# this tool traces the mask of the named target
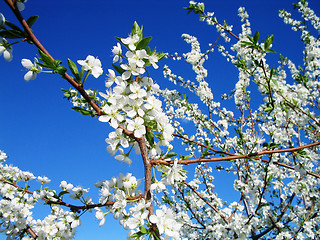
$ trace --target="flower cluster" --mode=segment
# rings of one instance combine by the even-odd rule
[[[71,211],[66,211],[56,205],[52,204],[52,210],[50,214],[42,220],[33,218],[32,211],[36,203],[43,200],[48,201],[48,200],[55,201],[57,200],[57,194],[53,191],[42,187],[46,183],[51,181],[46,177],[35,177],[32,173],[24,171],[10,165],[0,163],[0,175],[1,179],[0,184],[0,202],[1,228],[0,232],[4,233],[12,238],[33,239],[28,233],[29,228],[40,239],[70,239],[74,237],[75,231],[80,224],[79,216]],[[41,189],[33,192],[29,191],[29,182],[35,179],[37,179],[41,184]],[[0,151],[0,159],[2,160],[6,158],[6,154],[2,151]],[[19,187],[21,181],[24,185],[25,189]]]
[[[126,229],[132,229],[131,235],[132,234],[137,231],[139,227],[143,226],[146,222],[149,212],[147,209],[151,203],[146,203],[145,199],[140,199],[141,193],[137,189],[142,181],[137,179],[130,173],[125,174],[124,176],[121,172],[118,178],[114,177],[109,180],[106,180],[96,183],[95,186],[100,189],[101,196],[99,200],[100,204],[105,204],[108,202],[114,201],[114,204],[110,206],[106,205],[106,208],[108,208],[108,212],[103,212],[102,208],[95,208],[96,212],[96,218],[100,220],[100,227],[105,223],[105,216],[109,213],[113,213],[115,219],[118,219],[121,225]],[[127,210],[129,205],[133,206]],[[133,202],[132,199],[137,199]]]
[[[159,85],[154,82],[152,78],[142,76],[145,71],[145,66],[152,65],[157,69],[158,56],[154,53],[143,49],[137,48],[139,41],[142,41],[136,33],[126,38],[119,40],[129,50],[122,57],[122,50],[119,44],[112,49],[115,55],[114,62],[124,57],[127,61],[126,65],[125,62],[115,69],[121,74],[119,75],[112,69],[108,70],[106,85],[107,89],[106,93],[100,93],[101,96],[107,100],[107,102],[102,109],[106,115],[99,116],[99,121],[104,122],[108,122],[116,130],[111,132],[106,140],[109,145],[107,149],[113,155],[118,151],[121,153],[115,157],[118,160],[131,163],[129,156],[130,151],[126,154],[123,148],[127,148],[135,145],[135,139],[130,138],[124,134],[122,127],[133,133],[135,138],[141,138],[147,135],[151,136],[148,148],[149,157],[154,158],[157,154],[161,154],[160,146],[166,146],[170,148],[170,141],[173,139],[172,134],[174,130],[170,123],[168,118],[161,109],[162,102],[156,96],[159,92]],[[157,142],[153,139],[158,138]]]

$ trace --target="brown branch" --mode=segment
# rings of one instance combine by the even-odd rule
[[[211,158],[198,158],[187,160],[178,160],[178,164],[182,164],[186,165],[194,163],[207,162],[228,161],[238,159],[250,158],[252,159],[259,160],[265,163],[270,163],[270,161],[268,160],[256,157],[257,156],[269,154],[279,153],[290,152],[294,152],[303,149],[320,145],[320,142],[317,142],[306,145],[292,148],[281,149],[271,150],[266,150],[259,152],[249,154],[237,155],[229,153],[225,153],[223,154],[228,154],[232,156],[223,157]],[[166,161],[162,159],[157,159],[159,160],[152,160],[150,161],[152,165],[171,165],[175,162],[173,160],[169,161]],[[278,162],[273,162],[273,164],[277,165],[293,170],[295,170],[295,168],[286,164]],[[307,172],[307,174],[313,176],[320,179],[320,175],[316,174],[312,172]]]
[[[4,0],[13,12],[20,23],[24,29],[28,36],[28,39],[32,41],[38,49],[39,49],[47,55],[54,61],[55,60],[47,50],[41,43],[34,34],[30,27],[28,25],[26,21],[23,17],[20,12],[12,1],[8,0]],[[92,107],[96,112],[96,116],[97,114],[99,116],[104,114],[99,105],[92,100],[88,95],[81,84],[76,82],[71,76],[66,73],[65,73],[61,76],[70,83],[86,100]]]

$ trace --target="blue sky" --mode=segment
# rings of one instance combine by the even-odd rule
[[[37,51],[33,46],[26,44],[14,45],[14,60],[8,64],[0,57],[0,90],[1,115],[0,122],[0,149],[4,150],[9,157],[8,162],[21,168],[32,172],[36,175],[46,176],[52,179],[51,187],[56,188],[62,180],[94,190],[93,184],[99,180],[111,178],[119,173],[134,172],[139,177],[143,177],[142,164],[138,156],[130,167],[118,162],[107,154],[104,139],[108,136],[109,127],[93,118],[83,116],[71,110],[71,104],[63,98],[61,88],[69,88],[68,84],[56,75],[40,74],[36,80],[27,83],[23,79],[26,70],[19,64],[22,58],[33,59]],[[161,52],[185,52],[190,48],[181,38],[182,32],[197,36],[203,50],[207,49],[208,43],[214,42],[217,36],[215,29],[199,21],[194,14],[186,15],[187,11],[182,8],[188,6],[188,1],[180,0],[133,0],[117,1],[95,0],[88,1],[78,0],[33,1],[29,0],[23,13],[26,18],[32,15],[40,16],[33,29],[34,33],[53,56],[67,64],[67,58],[74,60],[85,59],[88,54],[98,56],[103,65],[104,74],[112,65],[111,49],[116,43],[115,36],[127,37],[135,20],[144,27],[144,35],[153,37],[151,45]],[[227,0],[221,1],[205,0],[206,10],[215,12],[217,18],[221,21],[225,20],[231,25],[235,25],[234,33],[239,33],[240,20],[237,16],[238,7],[245,6],[250,17],[253,31],[259,30],[261,38],[275,34],[274,50],[296,61],[303,55],[298,50],[301,45],[299,34],[291,31],[289,26],[284,24],[278,16],[278,9],[284,8],[293,12],[292,0],[270,0],[266,1],[246,0]],[[220,93],[231,91],[237,79],[237,70],[216,52],[212,54],[206,66],[209,72],[208,81],[215,91],[215,97],[219,99]],[[93,214],[86,214],[83,218],[83,225],[78,230],[77,240],[94,239],[125,239],[126,233],[115,219],[109,218],[104,226],[99,228]],[[105,74],[98,79],[92,78],[87,79],[87,86],[104,91]],[[152,77],[163,88],[170,86],[162,76],[161,70],[150,72]],[[10,22],[13,18],[4,2],[0,0],[0,10]],[[311,0],[309,5],[320,14],[320,1]],[[161,61],[160,70],[165,63],[173,65],[172,62]],[[177,67],[177,73],[184,71],[182,67]]]

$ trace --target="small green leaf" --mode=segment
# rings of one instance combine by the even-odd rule
[[[267,49],[266,51],[265,49],[265,52],[270,53],[275,53],[277,52],[271,49]]]
[[[76,65],[72,60],[68,58],[68,64],[71,71],[75,78],[76,78],[77,82],[80,82],[81,79],[80,78],[78,69]]]
[[[264,47],[265,51],[269,50],[269,48],[272,43],[274,39],[274,35],[270,35],[272,36],[268,36],[264,43]]]
[[[154,147],[155,146],[154,141],[153,133],[151,132],[147,132],[146,135],[145,134],[147,140],[151,147]]]
[[[5,26],[6,25],[13,29],[14,30],[21,32],[23,32],[19,27],[12,23],[6,20],[5,22]]]
[[[53,60],[49,56],[39,49],[39,51],[38,49],[41,58],[39,59],[48,66],[50,66],[49,68],[53,69],[55,66]]]
[[[167,55],[167,53],[155,53],[158,58],[158,62],[159,61]]]
[[[267,107],[263,110],[266,112],[271,112],[273,109],[273,107],[271,106]]]
[[[134,35],[138,35],[141,40],[143,36],[142,32],[143,28],[141,25],[141,29],[139,26],[137,22],[135,21],[132,28],[131,34],[132,36]]]
[[[125,70],[120,67],[113,64],[112,65],[117,72],[122,75],[125,71]]]
[[[0,32],[0,36],[8,39],[24,38],[25,38],[25,33],[20,31],[14,30],[5,30]]]
[[[137,44],[136,49],[138,49],[136,50],[145,49],[150,41],[151,41],[152,37],[147,37],[145,38],[144,38]]]
[[[141,233],[143,234],[147,234],[148,232],[148,231],[145,227],[141,226],[140,225],[140,229],[139,227]]]
[[[84,66],[83,65],[80,71],[80,79],[79,77],[80,81],[83,77],[85,70]]]
[[[60,74],[60,75],[64,75],[67,70],[68,69],[63,66],[60,65],[58,66],[54,69],[54,72],[56,72]]]
[[[79,107],[72,107],[71,109],[80,113],[83,115],[93,115],[93,112],[91,111],[86,110]]]
[[[259,38],[259,33],[257,30],[253,38],[255,44],[256,43],[257,45]]]
[[[164,156],[164,159],[166,159],[176,156],[177,154],[173,152],[170,152]]]
[[[31,26],[36,22],[39,17],[39,16],[36,15],[34,16],[29,17],[26,21],[29,27],[33,27]]]
[[[193,154],[190,154],[186,156],[181,156],[182,161],[183,160],[186,160],[192,158],[193,156]]]

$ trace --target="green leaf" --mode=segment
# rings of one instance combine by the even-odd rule
[[[269,53],[267,52],[271,53],[275,53],[277,52],[271,49],[267,49],[267,50],[264,51],[266,52]]]
[[[25,38],[25,33],[20,31],[14,30],[5,30],[0,32],[0,36],[8,39],[24,38]]]
[[[75,78],[76,78],[77,82],[80,82],[81,80],[80,78],[78,69],[76,65],[72,60],[68,58],[68,64],[71,71]]]
[[[158,58],[158,62],[159,61],[167,55],[167,53],[155,53]]]
[[[40,60],[48,66],[50,66],[49,68],[53,69],[55,66],[53,60],[49,56],[39,49],[38,51],[39,51],[40,56]]]
[[[271,112],[273,109],[273,107],[271,106],[267,107],[263,110],[266,112]]]
[[[206,157],[204,156],[213,155],[211,154],[213,153],[209,152],[211,145],[207,146],[207,147],[201,155],[201,157]]]
[[[143,234],[147,234],[148,232],[148,231],[145,227],[141,226],[139,228],[141,233]]]
[[[112,65],[117,72],[122,75],[125,71],[125,70],[120,67],[113,64]]]
[[[93,112],[91,111],[86,110],[79,107],[72,107],[71,109],[80,113],[83,115],[93,115]]]
[[[60,65],[58,66],[54,69],[54,72],[56,72],[60,74],[60,75],[64,75],[67,70],[68,69],[63,66]]]
[[[259,33],[257,30],[253,38],[255,44],[256,43],[257,45],[259,38]]]
[[[153,133],[149,131],[150,132],[145,133],[147,134],[145,135],[147,140],[151,147],[154,147],[155,146],[154,141]]]
[[[150,130],[154,131],[157,130],[157,122],[154,118],[154,120],[147,121],[146,120],[145,125],[150,128]]]
[[[40,16],[37,15],[29,17],[26,21],[29,27],[33,27],[31,26],[36,22],[39,17]]]
[[[136,49],[138,49],[136,50],[145,49],[150,41],[151,41],[152,37],[147,37],[145,38],[144,38],[137,44]]]
[[[164,157],[164,159],[166,159],[176,156],[177,154],[173,152],[171,152],[167,153]]]
[[[80,81],[83,77],[85,70],[84,66],[83,65],[80,71],[80,79],[79,77]]]
[[[192,158],[193,156],[193,154],[190,154],[186,156],[181,156],[182,161],[183,160],[186,160]]]
[[[13,29],[14,30],[21,32],[23,32],[18,26],[6,20],[5,22],[5,26],[6,25]]]
[[[131,34],[132,36],[137,34],[138,35],[141,40],[143,36],[142,32],[143,28],[141,25],[141,29],[139,26],[137,22],[135,21],[132,28]]]
[[[274,39],[274,35],[270,35],[272,36],[268,36],[264,43],[264,49],[267,50],[268,50]]]

